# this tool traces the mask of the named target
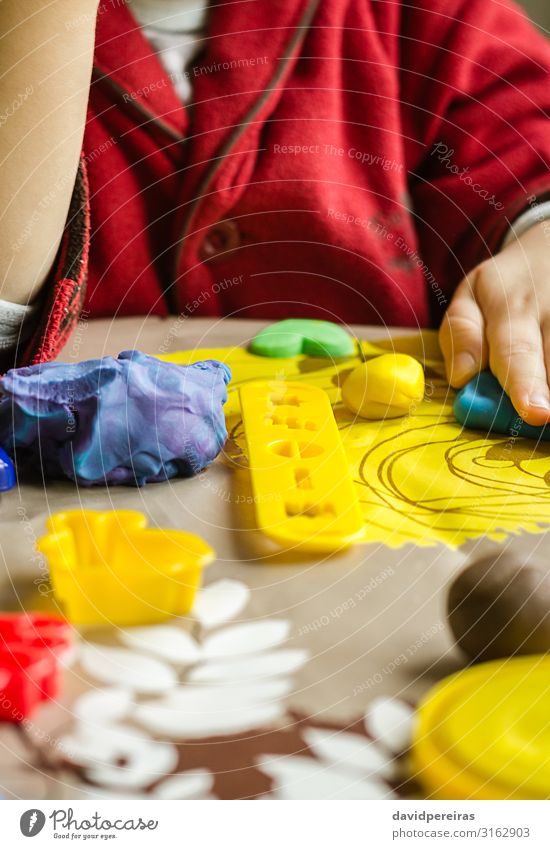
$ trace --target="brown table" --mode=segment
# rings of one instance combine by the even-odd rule
[[[36,602],[36,586],[44,568],[32,549],[49,513],[78,506],[95,509],[130,508],[146,512],[151,524],[191,530],[204,537],[217,551],[217,560],[208,571],[208,583],[222,576],[239,579],[252,589],[252,599],[246,610],[246,620],[267,616],[291,621],[290,646],[308,648],[312,659],[294,675],[294,688],[288,699],[289,717],[310,716],[315,723],[354,726],[373,697],[388,693],[413,702],[433,683],[459,667],[461,662],[445,623],[445,590],[451,579],[468,558],[498,547],[485,539],[470,542],[454,553],[446,547],[417,548],[411,545],[392,550],[381,545],[362,545],[318,562],[314,556],[281,563],[257,556],[244,531],[250,519],[247,505],[236,506],[231,496],[235,482],[231,468],[217,460],[208,473],[209,487],[195,478],[142,488],[77,489],[71,483],[25,484],[2,496],[1,590],[4,607]],[[245,345],[264,323],[255,321],[147,318],[80,322],[61,359],[75,361],[137,348],[153,354],[197,347]],[[71,700],[87,686],[81,673],[66,673],[66,687],[62,702],[45,707],[21,736],[7,726],[0,727],[0,783],[5,796],[28,798],[77,798],[82,792],[74,775],[62,772],[52,777],[37,750],[49,758],[62,729],[71,724]],[[525,535],[504,544],[546,552],[550,547],[550,537]],[[390,334],[381,328],[355,328],[362,339]],[[237,780],[220,794],[240,793]],[[257,792],[247,781],[245,795]]]

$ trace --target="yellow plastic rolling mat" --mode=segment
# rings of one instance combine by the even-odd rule
[[[258,526],[266,535],[287,548],[298,546],[311,551],[329,551],[348,546],[362,536],[364,523],[357,496],[329,399],[322,389],[302,383],[275,380],[249,383],[240,388],[240,401]]]
[[[221,359],[233,372],[225,411],[230,438],[226,453],[236,448],[246,453],[238,391],[252,381],[281,379],[306,383],[324,390],[331,402],[350,471],[360,501],[364,522],[364,540],[396,548],[406,543],[429,545],[443,543],[453,548],[481,536],[500,541],[520,532],[541,533],[550,527],[550,444],[465,429],[455,420],[452,407],[456,393],[448,386],[436,332],[426,331],[421,334],[361,342],[362,354],[334,360],[303,355],[286,358],[261,357],[239,347],[180,351],[162,358],[183,364],[210,358]],[[367,359],[389,353],[403,353],[416,357],[423,367],[427,384],[423,401],[411,406],[404,418],[371,421],[358,418],[342,404],[341,388],[351,371]]]
[[[411,752],[413,769],[428,798],[490,800],[517,799],[550,799],[550,658],[546,654],[486,663],[462,671],[444,680],[428,693],[418,709],[418,721]]]

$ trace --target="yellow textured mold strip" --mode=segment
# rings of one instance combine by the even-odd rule
[[[240,389],[240,398],[257,522],[260,530],[276,542],[286,547],[299,547],[314,551],[329,551],[348,546],[362,536],[364,521],[329,399],[323,390],[303,383],[274,380],[247,384]]]

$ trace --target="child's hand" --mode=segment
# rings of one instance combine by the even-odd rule
[[[540,425],[550,420],[550,220],[534,226],[494,257],[475,268],[459,285],[444,318],[440,331],[440,340],[450,385],[460,388],[480,370],[490,368],[508,394],[521,417],[531,424]]]

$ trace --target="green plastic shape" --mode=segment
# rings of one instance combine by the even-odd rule
[[[276,358],[286,358],[302,354],[314,357],[332,358],[347,357],[353,355],[356,351],[355,339],[340,325],[328,321],[308,319],[286,319],[270,325],[255,336],[250,344],[249,349],[252,353],[260,356]]]

